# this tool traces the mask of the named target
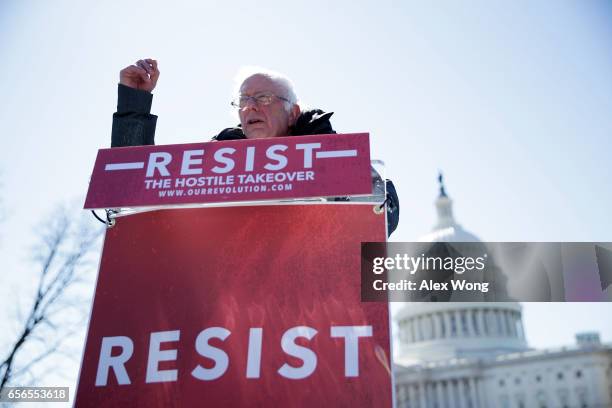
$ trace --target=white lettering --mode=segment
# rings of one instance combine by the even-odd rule
[[[359,337],[372,337],[372,326],[331,326],[331,337],[337,338],[342,337],[345,339],[345,377],[359,377],[359,366],[358,362],[359,358]]]
[[[165,350],[160,350],[160,346],[162,342],[174,342],[179,340],[180,334],[179,330],[174,331],[152,332],[150,336],[149,350],[146,375],[146,383],[164,382],[177,380],[177,370],[159,370],[158,367],[160,361],[173,361],[177,359],[177,349]]]
[[[305,143],[303,144],[298,144],[296,145],[296,149],[300,150],[304,150],[304,168],[312,168],[312,162],[313,150],[316,149],[321,148],[321,143]]]
[[[246,378],[259,378],[260,376],[261,353],[262,349],[262,340],[263,328],[251,328],[249,332],[249,338],[247,359],[247,365]]]
[[[202,156],[205,150],[201,149],[199,150],[190,150],[184,151],[181,169],[181,175],[187,175],[202,174],[203,170],[202,168],[191,168],[191,165],[202,165],[202,158],[194,158],[191,156],[197,155]]]
[[[235,164],[234,160],[230,157],[226,157],[225,154],[232,155],[237,149],[227,147],[229,148],[222,148],[218,150],[214,153],[214,159],[218,162],[226,165],[222,167],[218,166],[213,167],[212,171],[216,173],[225,173],[229,172],[234,168]]]
[[[214,380],[222,376],[228,368],[229,362],[229,357],[224,351],[208,344],[208,341],[212,338],[218,338],[224,341],[231,333],[230,331],[222,327],[211,327],[200,332],[196,339],[195,343],[197,352],[203,357],[207,357],[215,361],[215,367],[208,369],[198,365],[191,373],[195,378],[206,381]]]
[[[102,342],[95,384],[97,386],[107,386],[109,370],[112,366],[119,385],[131,384],[125,367],[125,363],[132,356],[134,346],[132,341],[129,337],[121,336],[103,337]],[[113,347],[121,347],[121,351],[119,355],[115,356],[111,356]]]
[[[294,340],[298,337],[303,337],[309,340],[318,333],[315,329],[305,326],[297,326],[286,331],[283,335],[281,341],[281,346],[284,352],[291,356],[301,359],[304,364],[300,367],[293,367],[285,363],[277,372],[285,378],[294,379],[302,379],[311,375],[317,367],[317,356],[312,350],[296,344]]]
[[[152,177],[156,169],[162,177],[171,175],[167,169],[167,165],[171,162],[172,158],[171,154],[166,152],[155,152],[150,154],[147,166],[146,177]]]
[[[272,145],[266,150],[266,155],[269,159],[277,161],[277,164],[273,164],[269,163],[264,166],[265,169],[272,171],[280,170],[284,168],[287,164],[287,159],[285,156],[275,153],[278,151],[285,151],[288,147],[285,145]]]
[[[249,171],[247,172],[253,171],[254,165],[255,146],[251,146],[247,147],[246,160],[245,167],[245,171]]]

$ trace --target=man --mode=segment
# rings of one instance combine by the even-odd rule
[[[239,110],[240,126],[225,129],[212,139],[221,141],[226,140],[268,138],[281,136],[327,134],[335,133],[329,120],[333,112],[326,113],[319,109],[305,111],[301,110],[291,83],[288,79],[279,74],[268,72],[257,72],[246,77],[240,85],[236,99],[231,103]],[[150,114],[152,99],[152,92],[155,87],[160,74],[156,59],[143,59],[120,71],[117,112],[113,116],[113,122],[111,147],[146,145],[154,144],[154,134],[157,117]],[[399,201],[392,181],[386,180],[387,194],[387,210],[388,230],[390,235],[396,228],[399,220]],[[382,186],[382,179],[373,171],[375,185]]]

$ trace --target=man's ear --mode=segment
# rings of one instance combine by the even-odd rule
[[[301,113],[301,110],[298,104],[294,104],[291,109],[290,114],[290,126],[294,126],[296,124],[297,120]]]

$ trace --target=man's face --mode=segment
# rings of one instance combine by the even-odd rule
[[[248,139],[278,137],[276,136],[286,136],[289,131],[289,127],[294,124],[299,114],[299,108],[295,104],[288,113],[286,106],[286,102],[279,98],[273,97],[270,105],[263,105],[259,104],[252,99],[247,102],[246,106],[239,110],[239,114],[241,125],[245,135]],[[284,89],[265,76],[255,75],[246,79],[243,83],[240,89],[240,94],[246,96],[255,96],[263,94],[271,94],[282,97],[286,97],[286,93]]]

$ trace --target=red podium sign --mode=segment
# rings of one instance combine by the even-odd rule
[[[116,148],[99,150],[85,204],[85,209],[109,208],[237,201],[251,201],[273,199],[358,195],[372,194],[369,148],[369,134],[324,135],[173,145]]]
[[[107,231],[75,404],[79,407],[116,407],[120,406],[177,407],[299,406],[390,407],[392,391],[388,304],[360,302],[360,242],[386,240],[385,215],[374,212],[372,204],[337,204],[245,206],[241,207],[162,210],[118,218],[115,226]]]

